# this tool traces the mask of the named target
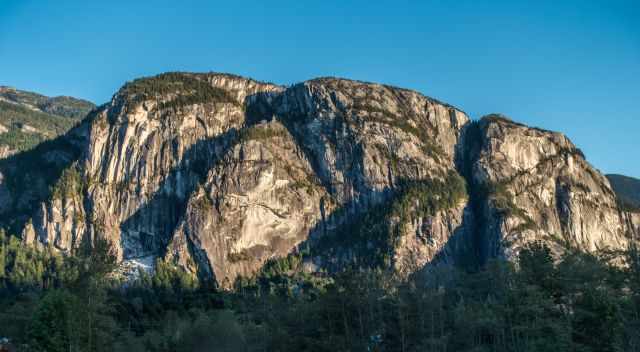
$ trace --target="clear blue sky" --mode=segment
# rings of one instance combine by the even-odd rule
[[[589,160],[602,171],[640,176],[640,0],[566,1],[346,1],[160,1],[0,0],[0,85],[9,85],[50,95],[71,95],[86,98],[98,103],[105,102],[126,80],[171,70],[228,72],[283,84],[329,75],[391,84],[414,89],[457,106],[475,118],[494,112],[501,112],[518,121],[566,133],[586,154]]]

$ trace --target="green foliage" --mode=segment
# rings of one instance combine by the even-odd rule
[[[82,195],[86,188],[86,184],[77,165],[73,164],[64,170],[63,170],[60,177],[52,187],[50,192],[51,196],[51,199],[56,199],[69,198]]]
[[[250,293],[255,295],[270,294],[276,294],[290,297],[299,296],[303,294],[310,297],[315,296],[322,292],[327,284],[332,282],[331,278],[321,275],[316,275],[305,271],[303,267],[305,259],[312,253],[306,248],[289,255],[285,257],[273,258],[267,261],[257,275],[251,278],[239,277],[234,284],[235,291],[246,293]]]
[[[194,202],[194,207],[195,207],[204,211],[210,211],[213,207],[214,206],[213,202],[209,196],[208,194],[204,193],[202,195],[197,198]]]
[[[237,291],[248,306],[242,306],[248,319],[246,331],[256,333],[255,337],[247,336],[249,341],[258,341],[258,349],[288,351],[306,350],[327,351],[375,350],[380,351],[629,351],[635,350],[640,335],[637,330],[625,328],[627,324],[637,327],[638,315],[637,289],[628,280],[638,276],[636,269],[626,269],[611,265],[602,257],[571,250],[556,263],[544,243],[533,243],[521,251],[517,266],[502,262],[492,262],[479,271],[470,273],[444,268],[432,272],[427,276],[418,276],[406,283],[399,282],[391,273],[378,270],[349,270],[335,275],[334,280],[319,293],[291,295],[284,290],[276,290],[267,295],[244,291]]]
[[[49,114],[75,119],[81,119],[96,106],[94,104],[85,100],[75,98],[66,96],[48,97],[32,92],[22,91],[5,87],[0,87],[0,97],[12,102],[23,105],[29,105],[39,109]]]
[[[46,292],[37,307],[30,320],[27,337],[30,347],[35,351],[110,351],[115,341],[117,329],[114,318],[111,316],[112,312],[107,300],[106,292],[94,283],[92,286],[84,287],[84,291],[77,290],[71,291],[57,289]]]
[[[198,285],[198,281],[196,277],[182,269],[177,267],[166,261],[158,259],[155,266],[155,274],[152,278],[153,287],[170,292],[174,292],[178,293],[183,290],[194,290]]]
[[[242,250],[244,251],[238,252],[229,253],[228,258],[229,262],[235,263],[249,260],[252,258],[250,254],[246,250]]]
[[[403,223],[405,223],[416,217],[432,216],[440,210],[453,208],[459,204],[461,200],[465,199],[467,195],[466,183],[462,177],[454,171],[450,171],[442,181],[438,179],[406,182],[400,186],[401,190],[398,198],[392,203],[392,214],[401,218]]]
[[[43,289],[51,287],[59,286],[65,278],[64,266],[60,257],[48,248],[42,251],[24,245],[19,239],[14,236],[8,236],[0,229],[0,252],[1,256],[0,261],[0,291],[7,290],[14,292],[29,289]]]
[[[244,330],[236,316],[232,311],[222,309],[220,310],[208,311],[196,310],[188,312],[181,312],[169,311],[162,319],[158,328],[150,330],[139,336],[125,333],[122,338],[117,341],[114,347],[115,351],[131,352],[136,351],[165,352],[184,352],[207,351],[234,352],[248,350]]]
[[[283,128],[268,126],[255,125],[241,130],[240,135],[240,141],[259,140],[264,140],[279,137],[285,137],[289,133]]]
[[[51,247],[37,249],[23,243],[15,236],[7,236],[4,231],[0,229],[0,255],[2,253],[0,273],[0,290],[9,293],[23,292],[30,290],[44,290],[56,288],[87,285],[89,281],[96,277],[104,277],[113,271],[116,266],[116,257],[108,241],[99,239],[92,244],[78,250],[75,256],[64,256]]]
[[[0,133],[0,146],[8,146],[11,150],[23,151],[28,150],[42,142],[60,135],[66,132],[88,114],[95,106],[90,102],[69,97],[60,97],[50,98],[38,94],[0,87],[0,97],[8,101],[0,101],[0,124],[9,130],[4,133]],[[34,128],[33,132],[28,128]]]
[[[219,292],[201,285],[195,287],[174,265],[159,261],[154,276],[142,275],[139,282],[123,288],[111,289],[106,273],[113,268],[113,254],[106,242],[98,242],[79,251],[77,257],[64,259],[75,271],[62,287],[51,287],[0,296],[0,334],[33,351],[305,351],[494,351],[498,352],[543,351],[636,351],[640,345],[640,257],[635,246],[623,253],[587,254],[570,247],[560,258],[553,258],[548,247],[542,242],[532,243],[521,250],[516,265],[501,261],[491,262],[474,272],[466,272],[450,267],[441,267],[406,281],[400,280],[391,270],[358,268],[347,269],[331,275],[304,273],[304,260],[311,254],[307,248],[286,258],[270,260],[256,278],[238,280],[235,292]],[[14,263],[15,251],[25,247],[2,233],[2,252],[9,248],[8,262]],[[10,263],[5,266],[6,279],[15,268]],[[430,212],[433,208],[427,206],[420,211]],[[623,260],[626,266],[613,265]]]
[[[634,213],[640,213],[640,206],[637,206],[636,203],[629,202],[623,199],[618,198],[617,202],[618,206],[622,211]]]
[[[519,232],[536,228],[535,222],[520,208],[514,203],[512,194],[507,189],[507,182],[498,182],[496,183],[492,183],[485,185],[480,185],[480,193],[482,193],[481,197],[488,200],[493,207],[503,216],[508,217],[515,216],[520,218],[525,221],[512,231]]]
[[[374,206],[339,228],[330,235],[322,237],[313,249],[313,255],[320,255],[336,262],[337,266],[352,265],[359,267],[389,267],[392,263],[392,253],[400,236],[403,232],[405,224],[418,217],[434,216],[438,211],[454,207],[467,196],[466,185],[464,179],[454,172],[450,172],[441,179],[427,179],[418,181],[402,182],[398,185],[397,189],[387,202]]]
[[[24,132],[18,128],[12,128],[7,132],[0,134],[0,145],[4,145],[8,146],[11,150],[22,151],[28,150],[32,148],[46,139],[46,137],[41,134],[37,133]]]
[[[153,99],[161,100],[171,96],[170,100],[161,103],[158,109],[174,109],[189,105],[204,103],[227,103],[239,105],[238,101],[225,90],[211,85],[203,78],[193,74],[174,72],[170,72],[151,77],[137,79],[126,84],[120,92],[129,97],[128,103],[132,105],[138,104],[146,100]]]
[[[516,122],[512,120],[506,116],[501,114],[490,114],[485,116],[480,120],[489,123],[498,123],[504,125],[512,126],[521,127],[534,130],[545,133],[549,133],[551,131],[536,127],[532,127]],[[581,151],[577,149],[583,157],[584,157]]]
[[[0,101],[0,124],[9,130],[0,134],[0,145],[5,145],[14,150],[23,151],[28,150],[45,140],[53,138],[66,132],[78,122],[80,118],[76,119],[61,116],[48,114],[37,110],[32,110],[23,106]],[[26,126],[34,128],[34,131],[28,131]]]
[[[72,344],[72,340],[75,340],[76,326],[74,319],[75,310],[81,305],[75,296],[65,291],[59,290],[53,290],[44,295],[35,311],[31,321],[28,333],[28,338],[31,343],[34,350],[39,351],[64,352],[69,351]]]
[[[50,114],[60,116],[77,119],[82,119],[96,106],[92,103],[87,101],[66,96],[50,97],[44,102],[39,105],[40,109]]]
[[[501,114],[489,114],[491,115],[484,116],[483,119],[489,123],[498,123],[523,127],[527,127],[526,125],[516,122],[510,119],[506,116]]]
[[[21,243],[15,236],[7,236],[2,232],[0,246],[3,257],[3,276],[0,281],[0,311],[14,312],[5,316],[0,313],[0,327],[9,326],[8,330],[15,341],[27,343],[34,351],[99,351],[106,350],[113,344],[115,325],[106,289],[109,282],[108,275],[114,270],[116,261],[115,256],[108,242],[104,240],[97,240],[78,251],[76,256],[63,256],[55,252],[52,248],[36,249]],[[0,328],[0,335],[4,334],[4,328]]]
[[[430,136],[425,128],[416,126],[410,122],[405,116],[397,116],[381,109],[378,109],[369,105],[359,105],[357,104],[354,109],[367,112],[368,114],[366,120],[386,125],[414,136],[421,142],[421,148],[423,152],[438,161],[445,153],[441,146],[437,143],[434,142],[434,138]]]

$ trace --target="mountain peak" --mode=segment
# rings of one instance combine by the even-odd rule
[[[495,113],[474,122],[460,110],[414,91],[385,85],[331,77],[317,78],[286,87],[229,74],[172,72],[127,82],[109,103],[94,111],[91,118],[52,145],[47,157],[31,153],[25,160],[39,159],[38,165],[48,165],[52,153],[69,156],[56,176],[44,175],[29,189],[11,189],[12,183],[0,183],[0,193],[13,200],[1,203],[0,220],[13,222],[22,232],[24,241],[38,245],[52,244],[61,251],[71,252],[91,234],[98,234],[116,245],[118,258],[126,268],[137,262],[167,261],[229,289],[238,278],[255,275],[269,259],[282,258],[306,248],[308,267],[331,272],[353,264],[390,267],[405,275],[431,264],[470,261],[481,264],[494,257],[513,258],[524,245],[560,234],[590,251],[604,244],[618,249],[626,245],[638,219],[619,209],[608,182],[563,134],[528,127]],[[20,167],[0,168],[7,180],[20,176],[12,172]],[[31,175],[38,175],[39,169],[32,166]]]

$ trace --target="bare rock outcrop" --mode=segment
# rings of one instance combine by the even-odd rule
[[[229,287],[239,275],[251,276],[270,258],[287,256],[299,244],[307,239],[314,226],[322,219],[321,207],[329,196],[326,191],[318,182],[309,163],[285,127],[276,121],[256,125],[243,131],[238,141],[209,172],[205,182],[191,197],[183,219],[175,232],[169,248],[168,256],[187,268],[193,263],[200,273],[215,277],[220,284]]]
[[[60,201],[54,198],[43,204],[33,220],[36,237],[45,243],[60,243],[59,247],[70,251],[86,237],[102,236],[115,243],[120,260],[126,260],[151,255],[161,255],[170,239],[172,232],[179,220],[190,195],[218,156],[222,155],[244,123],[244,104],[235,97],[244,97],[262,91],[278,90],[278,87],[233,76],[215,75],[168,74],[146,79],[137,80],[128,84],[106,105],[96,112],[89,129],[89,140],[81,157],[77,163],[80,174],[73,182],[83,195],[83,202],[75,202],[64,195]],[[67,204],[75,204],[74,211],[67,209]],[[85,224],[67,225],[79,220]]]
[[[499,115],[490,115],[471,126],[467,134],[467,145],[476,150],[468,151],[473,154],[467,161],[472,185],[476,195],[478,218],[482,219],[482,232],[484,247],[481,255],[485,258],[499,256],[512,257],[522,245],[539,239],[554,244],[553,237],[570,243],[585,250],[592,251],[598,248],[623,248],[627,246],[631,229],[625,223],[623,212],[618,208],[615,195],[607,179],[587,162],[582,152],[577,148],[562,134],[529,127],[516,123]]]
[[[409,90],[384,85],[334,78],[322,78],[284,87],[226,74],[171,73],[129,82],[114,97],[63,139],[77,151],[68,155],[54,148],[47,151],[50,161],[64,164],[48,194],[19,202],[35,206],[19,208],[11,192],[2,189],[7,177],[0,178],[0,212],[31,211],[22,224],[24,240],[71,252],[82,243],[101,236],[113,242],[126,269],[155,259],[168,261],[229,289],[238,277],[255,275],[267,261],[305,250],[309,267],[331,271],[351,265],[389,265],[406,276],[430,264],[481,263],[492,257],[512,258],[525,243],[557,236],[590,251],[603,246],[623,249],[638,230],[640,216],[622,211],[606,178],[586,162],[581,152],[562,134],[523,126],[496,115],[473,122],[461,110]]]

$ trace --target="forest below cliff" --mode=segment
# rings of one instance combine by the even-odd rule
[[[141,274],[136,281],[124,285],[111,274],[117,263],[107,242],[98,242],[89,250],[80,250],[73,256],[63,257],[51,250],[38,250],[22,245],[17,238],[2,233],[0,244],[0,336],[9,338],[18,351],[397,351],[637,351],[640,347],[640,258],[637,251],[585,253],[565,244],[565,252],[556,261],[545,243],[528,244],[514,263],[496,260],[474,271],[440,266],[405,280],[383,269],[346,269],[335,275],[305,274],[301,268],[301,254],[269,262],[256,277],[237,280],[234,291],[218,290],[214,285],[199,281],[177,268],[158,261],[154,275]]]

